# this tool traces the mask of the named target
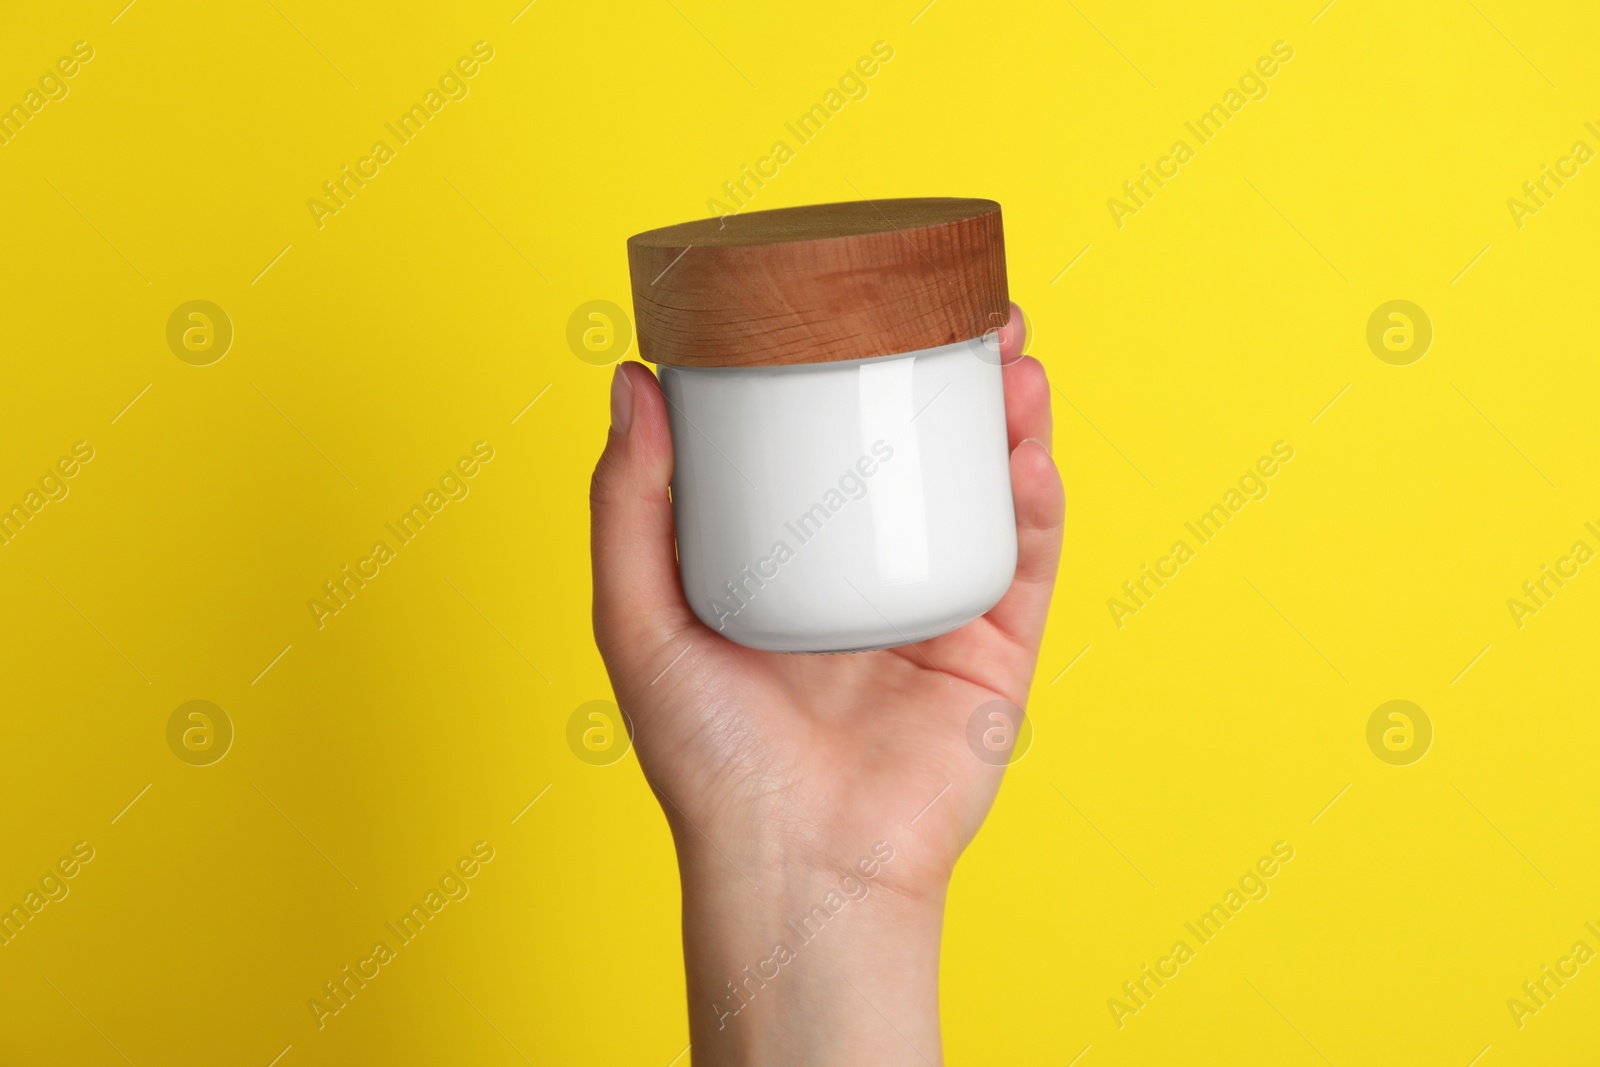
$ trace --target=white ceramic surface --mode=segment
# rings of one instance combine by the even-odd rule
[[[716,368],[660,367],[675,449],[673,496],[681,574],[689,602],[700,620],[739,644],[778,652],[839,652],[893,646],[938,636],[982,615],[1004,595],[1016,567],[1016,543],[1001,369],[993,350],[977,340],[898,356],[778,367]]]

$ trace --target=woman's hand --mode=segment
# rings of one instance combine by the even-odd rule
[[[1020,354],[1023,317],[1015,305],[1000,338],[1018,539],[1017,575],[1005,597],[984,618],[931,641],[870,653],[818,656],[765,653],[731,643],[699,622],[684,599],[676,562],[669,486],[673,461],[666,406],[654,376],[640,363],[619,365],[611,388],[612,429],[593,478],[591,497],[595,633],[620,706],[633,720],[635,750],[672,828],[680,861],[691,1038],[695,1063],[940,1063],[937,966],[944,895],[954,864],[990,809],[1004,769],[976,757],[968,743],[968,719],[988,702],[1026,703],[1062,545],[1063,491],[1050,452],[1050,390],[1041,363]]]

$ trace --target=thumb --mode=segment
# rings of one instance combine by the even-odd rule
[[[696,622],[683,596],[674,549],[673,517],[668,492],[673,466],[672,446],[664,398],[654,375],[642,364],[629,362],[617,366],[611,388],[611,430],[591,482],[591,552],[593,571],[593,618],[597,642],[606,661],[628,673],[654,661],[653,653]]]

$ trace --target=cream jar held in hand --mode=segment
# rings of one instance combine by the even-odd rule
[[[641,355],[658,365],[669,412],[675,459],[672,494],[683,589],[695,614],[710,628],[747,647],[784,652],[845,652],[900,645],[935,637],[977,618],[996,604],[1012,582],[1017,552],[1000,358],[993,332],[1009,318],[1000,207],[990,200],[936,198],[831,204],[743,214],[651,230],[628,240],[630,270]]]

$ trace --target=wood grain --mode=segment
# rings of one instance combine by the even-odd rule
[[[636,234],[627,243],[640,355],[652,362],[683,366],[722,367],[836,361],[916,351],[979,337],[1008,320],[1009,308],[1000,205],[988,199],[915,198],[813,205],[701,220]]]

